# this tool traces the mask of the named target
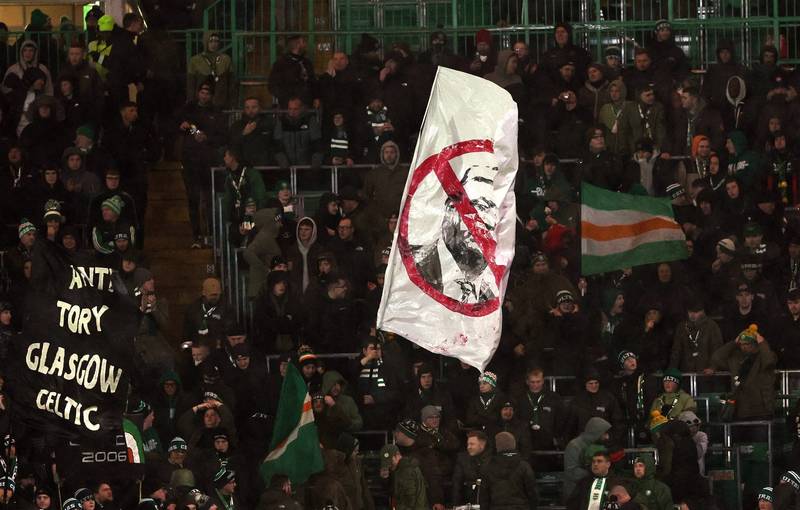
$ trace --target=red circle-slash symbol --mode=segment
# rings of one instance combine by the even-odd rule
[[[480,317],[490,314],[499,308],[499,296],[479,303],[465,303],[446,295],[424,278],[416,265],[408,237],[409,227],[408,223],[411,206],[418,187],[428,174],[434,172],[448,197],[453,201],[453,206],[475,241],[480,248],[499,290],[506,266],[496,264],[495,255],[497,243],[475,208],[450,163],[452,159],[466,154],[484,152],[494,154],[494,148],[491,140],[467,140],[445,147],[437,154],[431,155],[413,171],[407,197],[399,220],[398,247],[404,265],[411,281],[429,296],[449,309],[467,316]]]

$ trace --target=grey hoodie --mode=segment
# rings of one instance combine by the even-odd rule
[[[583,463],[583,458],[584,452],[588,446],[600,440],[603,435],[611,429],[611,424],[607,421],[598,417],[592,417],[587,423],[585,427],[584,432],[574,439],[570,441],[565,450],[564,457],[564,480],[563,493],[567,498],[572,493],[578,481],[589,475],[590,471],[586,469]]]
[[[12,73],[22,80],[25,70],[31,67],[37,67],[46,75],[46,81],[43,93],[50,96],[54,95],[53,81],[50,73],[46,66],[38,62],[38,46],[33,40],[25,40],[20,46],[20,50],[17,63],[12,65],[7,69],[3,79],[3,84],[2,89],[3,93],[8,93],[12,90],[5,85],[7,77]],[[22,50],[28,47],[33,47],[35,51],[33,61],[29,64],[24,64],[22,57]]]

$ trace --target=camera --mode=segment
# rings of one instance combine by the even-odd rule
[[[194,135],[201,133],[203,132],[194,124],[191,124],[188,130],[189,134]]]
[[[568,101],[570,97],[569,93],[562,93],[560,97],[561,100],[564,101]]]

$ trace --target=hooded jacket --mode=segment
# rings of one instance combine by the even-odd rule
[[[277,210],[273,208],[265,208],[257,211],[253,218],[257,232],[255,236],[244,251],[243,257],[249,268],[248,279],[248,296],[256,298],[263,286],[269,271],[269,264],[273,257],[281,254],[276,238],[278,233],[278,225],[276,221]]]
[[[400,153],[399,146],[393,141],[387,141],[381,146],[380,155],[381,165],[369,170],[365,178],[363,192],[368,201],[372,203],[384,219],[388,219],[393,214],[398,214],[408,174],[408,167],[400,164]],[[384,160],[383,149],[388,146],[393,146],[397,152],[397,159],[394,164],[390,165]],[[361,231],[361,235],[367,234]]]
[[[729,79],[734,76],[739,76],[743,78],[747,77],[747,70],[742,64],[737,61],[735,53],[735,46],[731,40],[720,40],[716,48],[717,62],[710,64],[703,80],[701,92],[703,97],[715,108],[722,110],[730,107],[726,95],[727,84]],[[720,62],[719,56],[722,50],[728,50],[731,54],[731,60],[727,63]]]
[[[510,58],[515,56],[514,50],[503,50],[498,53],[497,62],[492,72],[484,76],[484,78],[503,88],[508,89],[512,86],[517,85],[522,85],[522,80],[518,73],[507,73],[507,65]]]
[[[672,494],[669,487],[662,482],[655,479],[656,468],[653,456],[647,455],[639,459],[645,466],[645,473],[643,478],[636,478],[633,483],[636,494],[633,500],[650,510],[673,510]]]
[[[317,257],[322,252],[322,248],[317,238],[318,234],[318,228],[316,223],[311,217],[305,216],[297,222],[295,237],[295,242],[290,245],[286,252],[286,258],[289,266],[292,282],[294,289],[303,295],[312,283],[317,272]],[[300,224],[305,222],[311,222],[312,226],[312,234],[310,239],[305,245],[299,239],[299,232]]]
[[[759,155],[755,151],[749,150],[746,136],[742,131],[734,130],[728,134],[728,139],[733,143],[735,150],[734,154],[728,153],[728,174],[736,176],[741,182],[745,188],[743,191],[751,189],[758,184],[759,179],[760,159]]]
[[[619,79],[612,83],[620,88],[620,100],[616,102],[609,101],[601,107],[599,111],[598,122],[606,128],[606,145],[608,150],[616,154],[628,154],[633,152],[634,144],[633,133],[639,117],[635,103],[627,100],[627,89],[623,80]]]
[[[573,31],[572,26],[567,23],[562,22],[555,25],[553,33],[554,46],[543,53],[540,62],[544,70],[553,77],[557,77],[560,64],[564,62],[570,61],[575,64],[576,72],[576,77],[582,82],[585,78],[585,73],[588,66],[592,61],[592,55],[585,49],[572,43]],[[568,40],[567,44],[561,47],[555,42],[555,30],[562,27],[568,31]]]
[[[213,81],[215,91],[213,101],[216,106],[223,108],[231,106],[231,93],[234,89],[234,81],[231,57],[220,51],[212,52],[207,49],[209,38],[213,34],[209,32],[203,35],[205,50],[190,59],[187,71],[187,97],[193,97],[201,84],[206,81]]]
[[[359,413],[355,402],[352,397],[344,393],[348,384],[338,371],[326,371],[323,377],[321,391],[323,394],[328,395],[330,391],[337,382],[341,384],[341,392],[335,397],[336,403],[331,409],[338,408],[338,413],[345,417],[348,421],[347,432],[355,432],[359,430],[363,427],[363,421]]]
[[[11,92],[5,84],[8,75],[16,75],[21,81],[26,69],[33,67],[37,68],[43,72],[46,77],[45,86],[43,92],[51,97],[54,93],[53,81],[49,70],[45,65],[39,62],[39,49],[37,43],[31,40],[25,40],[19,47],[18,59],[16,63],[10,66],[6,71],[3,80],[4,84],[2,88],[4,93]],[[33,59],[29,64],[25,63],[22,57],[22,49],[32,47],[35,51]]]
[[[584,464],[584,452],[591,444],[599,442],[602,436],[612,428],[611,424],[604,419],[597,417],[592,417],[586,424],[583,433],[568,443],[564,453],[564,484],[562,493],[568,496],[573,493],[576,483],[591,473]]]

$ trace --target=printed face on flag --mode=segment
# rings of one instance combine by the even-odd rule
[[[502,320],[501,307],[508,270],[514,254],[515,208],[513,184],[518,162],[517,149],[517,112],[515,104],[507,92],[486,80],[440,67],[433,89],[407,183],[398,221],[397,233],[386,274],[383,297],[378,316],[378,327],[401,335],[431,351],[456,357],[480,369],[490,360],[499,340]]]

